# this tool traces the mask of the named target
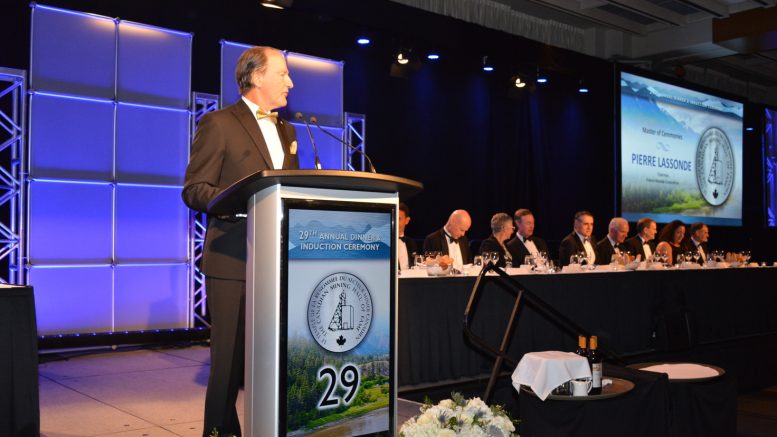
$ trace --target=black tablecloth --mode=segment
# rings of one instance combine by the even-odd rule
[[[732,378],[728,375],[705,382],[671,383],[666,375],[636,370],[605,364],[604,375],[626,379],[635,383],[634,390],[621,396],[602,400],[567,401],[548,400],[542,401],[535,396],[525,393],[520,394],[520,435],[524,437],[547,436],[634,436],[657,437],[664,436],[677,437],[698,436],[727,437],[736,435],[736,389]]]
[[[522,275],[514,277],[531,291],[582,327],[600,337],[599,344],[620,354],[631,354],[665,347],[669,342],[661,336],[690,337],[679,343],[691,347],[697,344],[709,344],[777,332],[777,295],[772,284],[777,284],[777,268],[749,268],[745,269],[687,270],[537,275]],[[443,278],[404,278],[399,281],[398,317],[398,374],[401,387],[485,374],[490,371],[494,360],[476,351],[465,341],[462,329],[463,316],[475,277],[447,277]],[[523,305],[508,354],[517,361],[525,352],[545,350],[575,350],[576,338],[545,318],[529,305]],[[500,287],[494,278],[486,278],[487,282],[473,320],[473,331],[498,345],[512,307],[513,294]],[[692,332],[667,332],[667,321],[682,313]],[[731,348],[708,355],[713,365],[730,366]],[[772,343],[770,350],[751,348],[754,353],[769,354],[770,359],[777,356],[777,345]],[[736,377],[742,377],[733,369],[726,369]],[[763,384],[775,384],[764,379]]]
[[[33,291],[31,287],[12,287],[2,286],[0,290],[0,436],[16,437],[39,436],[38,362],[37,355],[37,331]]]

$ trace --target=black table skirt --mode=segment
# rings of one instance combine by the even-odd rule
[[[528,289],[586,330],[599,336],[601,345],[621,355],[626,355],[659,349],[671,342],[661,336],[683,337],[689,351],[696,345],[712,344],[747,345],[743,339],[777,333],[777,295],[772,284],[777,284],[777,268],[746,268],[748,269],[694,270],[537,275],[522,275],[514,277]],[[404,278],[399,281],[398,316],[398,373],[400,387],[482,375],[490,371],[494,360],[474,350],[465,340],[462,329],[463,316],[475,277],[448,277],[444,278]],[[523,305],[508,354],[517,361],[525,352],[547,350],[575,350],[575,337],[544,317],[531,305]],[[498,345],[512,307],[514,295],[498,285],[494,278],[487,278],[486,286],[473,318],[473,331]],[[749,376],[743,370],[756,361],[751,354],[767,356],[770,360],[777,358],[777,345],[772,342],[770,347],[751,347],[748,355],[739,350],[733,355],[743,360],[739,369],[726,369],[736,377]],[[730,368],[732,349],[728,347],[705,355],[711,363]],[[665,323],[677,314],[685,314],[691,333],[667,331]],[[752,384],[774,385],[774,381],[763,379]]]
[[[38,367],[37,348],[37,333],[33,289],[29,287],[0,287],[0,436],[17,437],[39,436],[39,427]]]

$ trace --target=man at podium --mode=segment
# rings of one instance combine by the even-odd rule
[[[194,137],[182,195],[186,205],[195,210],[205,212],[210,201],[223,190],[242,178],[266,169],[299,169],[295,128],[272,110],[286,106],[288,93],[293,86],[283,53],[271,47],[254,47],[244,51],[238,60],[235,74],[242,98],[234,104],[205,115],[201,119]],[[244,216],[227,215],[223,216],[209,216],[201,267],[206,279],[207,302],[211,323],[211,365],[205,403],[204,436],[210,435],[215,429],[222,435],[228,434],[241,435],[235,403],[243,373],[244,357],[246,262],[246,246],[247,224]]]

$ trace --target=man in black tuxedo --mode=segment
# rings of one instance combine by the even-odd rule
[[[629,231],[629,225],[628,221],[620,217],[614,217],[609,224],[607,237],[602,239],[596,244],[597,254],[597,264],[603,265],[611,263],[613,255],[628,252],[628,249],[624,242]]]
[[[513,218],[516,231],[516,236],[505,245],[513,258],[513,265],[520,265],[525,263],[526,256],[531,255],[536,255],[540,252],[548,253],[548,248],[546,242],[541,238],[534,235],[535,221],[533,214],[530,210],[522,208],[515,211]]]
[[[597,258],[596,256],[595,241],[592,234],[594,223],[594,217],[589,211],[580,211],[575,214],[573,226],[574,230],[561,241],[559,249],[559,261],[561,266],[569,265],[571,255],[581,252],[585,253],[589,262],[595,263]]]
[[[489,237],[482,241],[478,252],[482,254],[485,252],[496,252],[499,256],[496,265],[502,268],[506,267],[508,261],[512,263],[513,259],[511,254],[507,249],[505,243],[510,237],[514,228],[510,216],[505,213],[497,213],[492,218],[490,222],[492,233]]]
[[[276,49],[265,47],[254,47],[245,51],[237,62],[236,77],[242,98],[233,105],[203,116],[194,137],[190,159],[186,172],[182,196],[186,205],[195,210],[206,212],[208,204],[223,190],[240,179],[265,169],[295,169],[299,167],[294,126],[268,111],[286,106],[289,90],[293,87],[284,55]],[[243,376],[244,361],[246,254],[246,241],[247,229],[245,217],[233,216],[209,216],[201,267],[206,279],[207,303],[211,321],[211,367],[206,394],[203,436],[209,436],[215,430],[221,435],[233,434],[240,437],[241,431],[235,406],[239,385]]]
[[[404,203],[400,203],[398,209],[398,227],[399,233],[397,250],[396,250],[398,262],[400,270],[408,270],[414,263],[413,255],[417,253],[417,245],[414,239],[405,235],[405,230],[407,225],[411,220],[408,206]]]
[[[656,245],[655,237],[657,232],[657,225],[655,220],[646,217],[638,220],[636,228],[638,234],[630,238],[624,242],[628,245],[631,255],[639,255],[641,260],[644,261],[648,259],[655,251]]]
[[[691,225],[689,229],[690,238],[684,241],[682,245],[682,253],[698,251],[701,256],[699,262],[702,264],[706,263],[709,256],[708,240],[709,236],[709,229],[705,223],[697,222]]]
[[[425,239],[423,245],[424,252],[433,251],[438,251],[451,257],[454,261],[454,267],[460,269],[462,265],[472,263],[472,257],[469,246],[469,241],[465,234],[471,226],[471,218],[467,211],[463,210],[455,210],[450,216],[443,228],[428,235]]]

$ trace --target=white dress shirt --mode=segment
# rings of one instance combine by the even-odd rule
[[[460,246],[458,242],[454,240],[446,233],[445,233],[448,245],[448,255],[453,259],[454,267],[457,269],[461,269],[463,265],[463,259]]]
[[[594,263],[596,262],[596,253],[591,243],[590,238],[587,238],[580,234],[576,232],[576,233],[583,245],[586,253],[586,257]]]
[[[407,247],[405,243],[401,238],[403,236],[397,237],[397,249],[396,247],[398,260],[400,270],[409,270],[409,261],[408,256]]]
[[[282,169],[284,158],[284,152],[276,124],[271,118],[264,118],[257,121],[259,127],[269,151],[274,169]],[[253,114],[256,114],[260,107],[246,98],[242,97],[243,100],[251,110]]]

